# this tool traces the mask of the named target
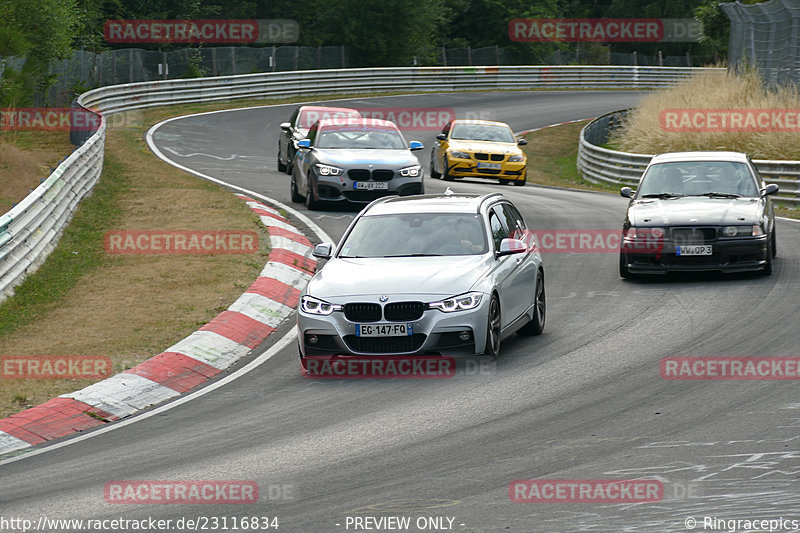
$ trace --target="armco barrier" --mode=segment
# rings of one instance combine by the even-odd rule
[[[106,115],[134,109],[182,103],[219,101],[243,98],[256,98],[392,91],[497,90],[540,88],[551,89],[570,88],[593,89],[615,88],[646,89],[666,86],[676,83],[703,68],[628,66],[501,66],[497,67],[422,67],[322,70],[266,73],[235,76],[161,81],[111,86],[90,91],[78,97],[78,104]],[[104,118],[100,129],[87,139],[85,134],[74,132],[73,141],[81,146],[56,169],[50,177],[18,205],[0,218],[0,302],[9,296],[20,282],[41,263],[53,247],[80,199],[91,189],[102,169],[106,122]]]
[[[628,110],[620,110],[599,117],[588,124],[582,129],[579,140],[577,166],[584,178],[590,181],[636,186],[653,155],[623,152],[604,148],[600,145],[607,142],[611,131],[621,123]],[[774,183],[780,185],[780,192],[775,198],[776,203],[800,204],[800,161],[753,160],[766,183]]]

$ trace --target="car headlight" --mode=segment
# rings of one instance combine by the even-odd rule
[[[418,177],[421,171],[421,167],[418,165],[415,166],[407,167],[399,170],[399,174],[404,177]]]
[[[750,226],[726,226],[722,228],[722,235],[725,237],[752,236],[758,236],[764,234],[763,228],[759,225],[754,225]]]
[[[625,239],[632,240],[660,240],[664,238],[665,234],[664,228],[658,227],[631,227],[622,231]]]
[[[473,309],[479,306],[482,300],[483,294],[479,292],[472,292],[452,297],[441,301],[433,302],[427,304],[429,309],[438,309],[444,312],[453,312]]]
[[[524,160],[524,156],[522,155],[511,155],[508,161],[511,162],[520,162]]]
[[[465,159],[469,159],[470,157],[469,153],[454,150],[449,152],[449,154],[452,158]]]
[[[306,313],[325,316],[330,315],[331,313],[342,309],[342,305],[333,304],[313,297],[308,295],[306,295],[301,298],[300,305],[302,311]]]
[[[344,171],[340,168],[322,164],[317,163],[315,166],[317,173],[322,176],[336,176],[341,175]]]

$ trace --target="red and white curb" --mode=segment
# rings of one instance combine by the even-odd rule
[[[316,262],[311,255],[312,243],[273,208],[244,195],[238,195],[258,215],[270,234],[271,249],[268,261],[256,281],[228,308],[199,330],[157,355],[128,370],[75,392],[66,394],[7,418],[0,420],[0,455],[25,448],[126,417],[148,407],[186,392],[233,365],[275,331],[279,325],[296,307],[300,292],[312,275]]]

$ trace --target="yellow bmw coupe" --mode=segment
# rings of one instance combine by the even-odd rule
[[[516,139],[510,127],[506,123],[492,121],[457,119],[448,123],[437,137],[437,142],[431,152],[430,177],[451,180],[466,177],[495,178],[502,184],[513,183],[518,186],[524,186],[526,182],[526,156],[520,147],[528,142],[524,139]]]

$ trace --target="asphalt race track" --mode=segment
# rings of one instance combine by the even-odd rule
[[[97,519],[172,518],[277,516],[282,533],[355,531],[353,518],[411,517],[410,531],[516,532],[639,531],[687,531],[693,517],[702,532],[704,519],[800,519],[800,391],[796,381],[678,381],[661,379],[658,361],[667,356],[798,356],[800,223],[778,221],[778,253],[773,276],[700,274],[630,282],[618,278],[616,253],[545,253],[548,312],[545,335],[531,338],[514,337],[504,342],[497,362],[479,358],[460,361],[457,376],[444,380],[307,380],[300,375],[294,340],[252,371],[196,399],[88,439],[0,465],[0,513],[1,517]],[[289,200],[289,178],[275,169],[278,125],[289,117],[291,105],[201,115],[168,122],[153,137],[163,154],[180,165],[296,207],[337,240],[356,211],[344,209],[309,212]],[[463,93],[357,99],[338,103],[353,107],[441,107],[454,109],[457,115],[506,121],[517,131],[593,116],[634,104],[641,92],[583,92]],[[426,191],[486,192],[500,190],[517,204],[530,227],[549,230],[619,229],[627,201],[619,196],[537,187],[506,187],[479,181],[446,183],[426,176]],[[258,505],[123,505],[104,502],[103,485],[114,480],[253,480],[261,487]],[[656,503],[520,503],[509,501],[509,485],[514,479],[655,479],[663,482],[663,500]],[[405,132],[427,146],[418,156],[426,169],[435,131]],[[256,352],[262,353],[294,328],[291,319]],[[418,518],[442,517],[445,527],[416,528]],[[377,531],[402,531],[362,521]]]

